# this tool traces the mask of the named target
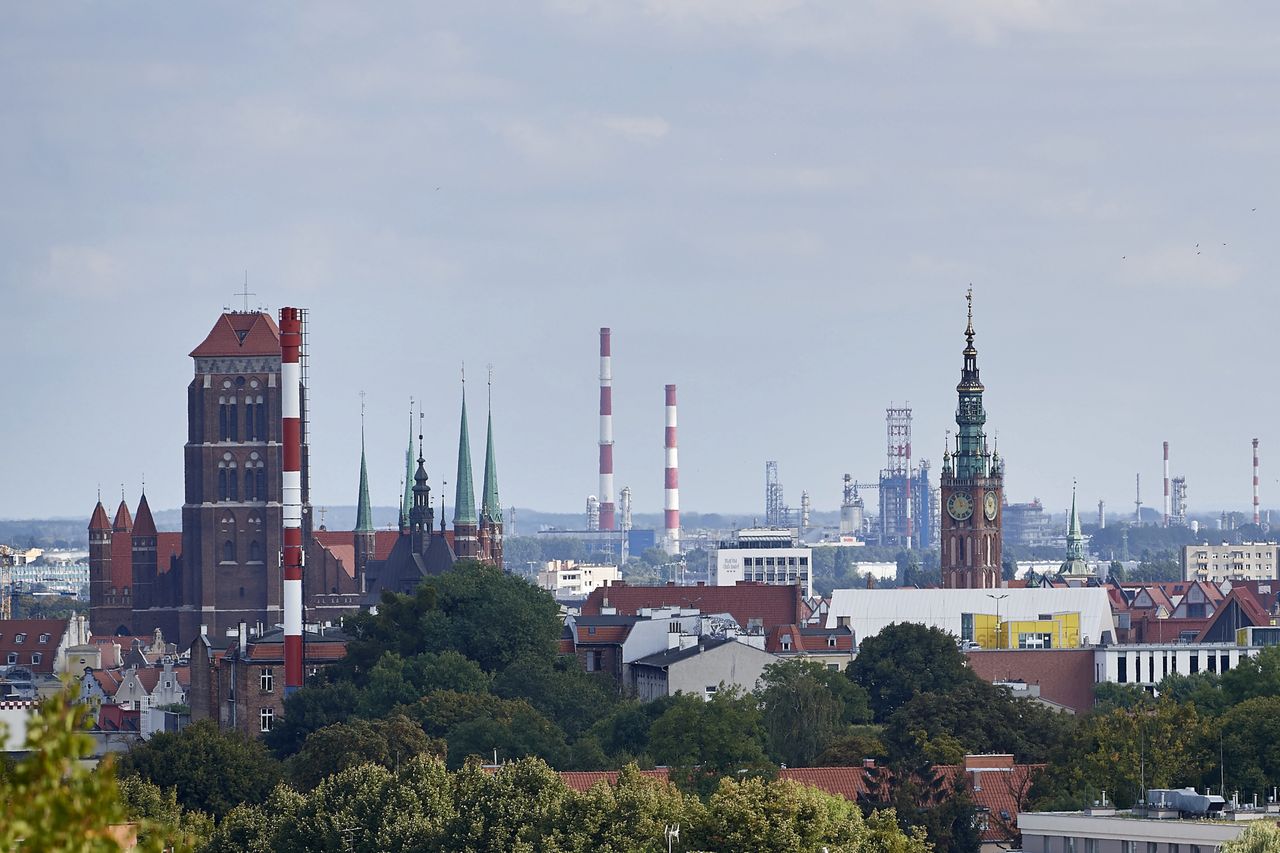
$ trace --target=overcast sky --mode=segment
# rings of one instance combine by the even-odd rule
[[[1274,374],[1280,121],[1280,7],[1267,3],[944,0],[808,3],[773,0],[561,1],[557,2],[212,5],[11,3],[0,6],[0,389],[0,517],[88,516],[98,484],[114,502],[123,481],[133,505],[143,476],[154,508],[180,506],[189,357],[247,276],[254,304],[308,306],[312,320],[313,502],[351,505],[356,497],[362,388],[375,504],[393,504],[399,491],[409,395],[425,402],[432,485],[454,480],[460,362],[467,362],[477,481],[482,463],[485,365],[491,364],[503,503],[576,512],[597,488],[597,328],[614,327],[616,483],[633,487],[637,511],[661,508],[664,383],[679,385],[682,507],[699,511],[763,511],[763,461],[776,458],[792,506],[807,488],[817,508],[836,507],[843,473],[873,481],[885,461],[885,406],[914,406],[914,454],[938,461],[954,415],[967,286],[971,281],[990,428],[1007,460],[1007,497],[1064,509],[1076,477],[1084,504],[1131,511],[1136,471],[1148,506],[1160,505],[1160,441],[1171,441],[1174,474],[1187,474],[1192,511],[1249,504],[1251,437],[1262,439],[1264,507],[1280,501],[1280,415]]]

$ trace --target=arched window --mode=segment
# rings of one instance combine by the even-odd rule
[[[227,415],[227,411],[225,397],[219,397],[218,405],[219,411],[219,423],[218,436],[219,440],[225,440],[228,434]]]
[[[229,402],[227,408],[227,421],[228,433],[226,438],[231,441],[238,441],[239,439],[237,408],[234,396]]]
[[[244,475],[244,492],[246,501],[254,501],[260,499],[255,492],[255,487],[256,481],[254,475],[254,471],[250,468],[246,468]]]
[[[262,548],[258,541],[255,540],[250,543],[249,561],[253,563],[258,563],[263,562],[262,555]]]
[[[225,540],[223,548],[223,562],[235,562],[235,546],[233,540]]]
[[[263,463],[259,462],[256,470],[257,490],[257,500],[264,501],[268,500],[265,469]]]
[[[257,430],[258,440],[263,441],[269,440],[267,425],[267,421],[266,410],[263,395],[257,395],[256,415],[258,426]]]
[[[218,473],[218,500],[227,500],[228,489],[227,482],[227,470],[220,466]]]
[[[229,497],[230,501],[239,501],[239,480],[236,472],[233,467],[228,475]]]

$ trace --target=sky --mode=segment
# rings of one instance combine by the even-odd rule
[[[597,488],[597,329],[613,327],[616,485],[632,487],[638,512],[662,507],[664,383],[679,386],[682,507],[703,512],[763,512],[764,460],[776,459],[790,505],[807,489],[819,510],[838,506],[842,474],[872,482],[885,462],[885,407],[914,407],[914,454],[938,464],[954,415],[967,287],[972,284],[989,431],[1006,460],[1006,497],[1064,510],[1077,480],[1083,506],[1131,512],[1137,472],[1147,507],[1160,505],[1161,441],[1170,441],[1173,473],[1187,476],[1191,511],[1246,508],[1251,498],[1251,437],[1261,439],[1263,506],[1280,502],[1280,404],[1272,388],[1280,175],[1280,8],[1271,3],[886,0],[816,3],[793,0],[529,0],[514,3],[6,4],[0,7],[0,384],[0,517],[89,516],[99,487],[110,504],[123,484],[132,506],[144,481],[153,508],[180,506],[189,357],[247,278],[252,306],[310,309],[313,504],[356,502],[363,393],[373,502],[392,505],[400,492],[409,396],[422,402],[431,483],[453,482],[463,363],[479,481],[489,365],[503,504],[575,512]]]

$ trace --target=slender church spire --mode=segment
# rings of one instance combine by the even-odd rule
[[[469,432],[464,373],[462,383],[463,388],[455,497],[455,514],[453,520],[455,530],[460,525],[477,525],[476,506],[473,482],[471,453],[469,443]]]
[[[356,532],[369,532],[373,531],[367,469],[365,442],[364,417],[364,402],[362,398],[361,407],[361,447],[359,489],[357,508]]]
[[[502,513],[497,484],[496,458],[493,434],[491,399],[491,378],[490,381],[490,403],[487,424],[486,453],[483,480],[483,491],[481,515],[492,522],[502,523]]]
[[[1088,570],[1085,555],[1084,541],[1077,509],[1076,489],[1074,483],[1071,509],[1066,540],[1066,561],[1062,566],[1061,570],[1063,574],[1078,575],[1088,574]]]
[[[399,526],[402,531],[408,531],[410,523],[410,512],[412,505],[412,493],[414,478],[413,455],[412,451],[413,429],[413,401],[411,397],[409,411],[409,428],[405,459],[404,492],[400,511]]]

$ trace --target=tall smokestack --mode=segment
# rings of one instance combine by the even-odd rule
[[[665,445],[665,529],[664,548],[668,554],[678,554],[680,549],[679,497],[678,482],[676,385],[665,385],[666,404]]]
[[[293,693],[303,685],[303,670],[302,623],[303,619],[302,586],[302,507],[301,362],[301,309],[287,307],[280,309],[282,406],[283,489],[282,498],[283,520],[283,601],[285,676],[285,694]]]
[[[1170,492],[1169,445],[1168,441],[1163,441],[1163,526],[1167,528],[1169,525],[1170,511]]]
[[[1259,486],[1260,481],[1259,472],[1259,456],[1258,451],[1259,441],[1256,437],[1252,439],[1253,459],[1253,525],[1259,525],[1261,520],[1260,515]]]
[[[599,529],[611,531],[616,529],[613,476],[614,472],[613,461],[612,403],[611,392],[612,373],[611,366],[611,329],[603,326],[600,330],[600,389],[599,488]]]

